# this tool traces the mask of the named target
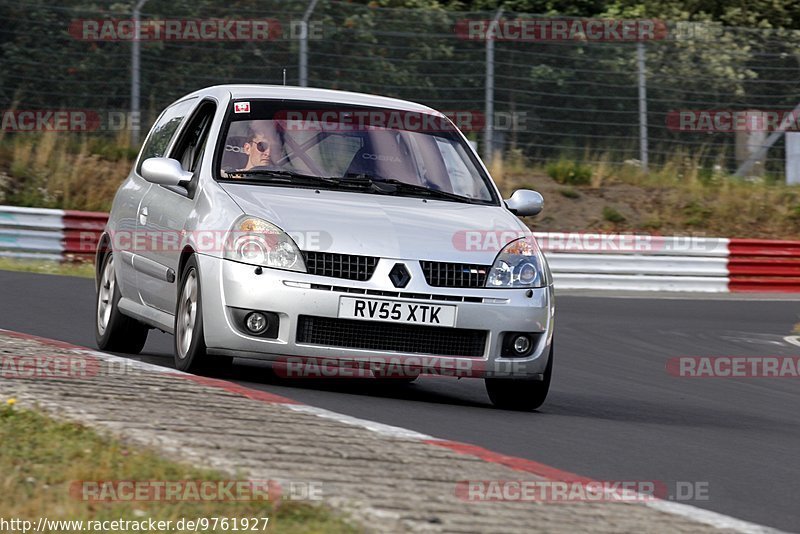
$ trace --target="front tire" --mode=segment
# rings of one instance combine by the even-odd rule
[[[149,327],[133,319],[122,314],[119,309],[118,304],[121,297],[114,270],[114,254],[110,252],[104,256],[99,282],[97,286],[97,292],[95,312],[95,328],[96,342],[99,349],[112,352],[120,352],[134,354],[140,353],[146,343]]]
[[[207,352],[204,335],[202,315],[202,294],[199,273],[196,259],[193,255],[186,263],[181,274],[175,317],[174,334],[175,345],[174,350],[175,367],[179,370],[189,372],[197,372],[206,371],[213,367],[227,367],[233,362],[231,357],[210,357]]]
[[[485,378],[485,384],[486,390],[493,405],[498,408],[522,411],[530,411],[539,408],[545,401],[549,391],[552,373],[553,357],[553,346],[551,345],[546,368],[541,381],[526,379],[494,378]]]

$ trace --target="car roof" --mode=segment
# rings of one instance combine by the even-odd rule
[[[221,85],[199,90],[183,98],[201,96],[211,93],[217,93],[221,90],[229,92],[234,100],[251,98],[256,99],[279,99],[305,101],[316,101],[339,104],[360,105],[371,107],[377,107],[416,112],[439,114],[439,112],[427,106],[395,98],[351,92],[326,89],[276,85]]]

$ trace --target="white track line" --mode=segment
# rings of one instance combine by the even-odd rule
[[[320,408],[308,405],[286,404],[285,406],[294,411],[306,413],[354,426],[358,426],[385,436],[395,438],[415,440],[432,440],[437,439],[430,436],[409,429],[361,419]]]
[[[663,500],[645,500],[642,504],[656,510],[685,518],[720,529],[738,532],[744,534],[784,534],[785,532],[686,504]],[[391,438],[425,441],[440,439],[408,429],[366,420],[308,405],[277,403],[297,412],[305,413],[351,425],[361,427]],[[73,351],[93,356],[143,370],[164,374],[189,376],[186,373],[173,369],[76,346]],[[788,336],[796,339],[790,343],[800,346],[800,336]]]
[[[796,346],[800,347],[800,336],[787,336],[783,338],[786,342]]]
[[[656,510],[678,516],[720,529],[738,532],[744,534],[785,534],[785,532],[775,529],[683,503],[664,500],[645,500],[642,504]],[[290,404],[278,403],[293,411],[315,415],[327,419],[363,428],[391,438],[427,441],[440,439],[413,430],[358,418],[314,406],[301,404]],[[84,351],[108,360],[133,362],[137,368],[166,374],[187,375],[181,371],[91,350]],[[795,341],[784,340],[800,346],[800,336],[793,336]]]
[[[663,500],[644,501],[644,505],[657,510],[682,517],[720,529],[738,532],[745,534],[789,534],[784,531],[734,518],[730,516],[707,510],[686,504]]]

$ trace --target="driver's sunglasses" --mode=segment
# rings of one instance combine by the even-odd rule
[[[257,143],[250,143],[260,152],[265,152],[271,145],[271,143],[267,142],[259,142]]]

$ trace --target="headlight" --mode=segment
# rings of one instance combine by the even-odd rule
[[[543,287],[550,284],[550,276],[546,261],[533,236],[529,236],[514,241],[505,246],[496,259],[487,277],[486,288]]]
[[[290,236],[276,226],[266,221],[253,217],[243,217],[236,222],[230,232],[226,241],[225,252],[225,258],[239,262],[279,269],[306,272],[306,268],[301,254],[297,246]]]

